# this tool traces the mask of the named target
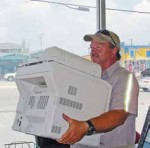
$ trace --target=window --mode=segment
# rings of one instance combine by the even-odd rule
[[[83,36],[88,33],[92,33],[96,31],[96,1],[90,0],[64,0],[60,1],[54,0],[53,3],[49,3],[51,0],[47,0],[47,2],[41,2],[26,0],[6,0],[0,2],[0,52],[2,48],[4,50],[0,54],[0,77],[1,75],[0,84],[0,107],[1,105],[0,114],[0,138],[0,147],[4,147],[4,144],[6,144],[17,141],[34,141],[34,137],[22,133],[14,132],[11,128],[14,119],[15,111],[18,101],[19,97],[19,93],[16,86],[15,81],[11,81],[14,79],[8,79],[6,80],[3,78],[6,73],[11,78],[15,75],[14,73],[18,64],[27,59],[30,60],[31,57],[35,59],[39,57],[41,53],[45,49],[49,47],[56,46],[63,49],[73,53],[81,56],[89,54],[89,44],[83,41]],[[93,6],[94,8],[87,9],[82,6]],[[7,53],[3,52],[7,51]]]
[[[83,35],[93,33],[97,30],[97,17],[96,4],[97,0],[60,0],[48,0],[44,2],[28,0],[5,0],[0,2],[0,122],[0,147],[4,147],[4,144],[10,143],[16,141],[34,141],[34,137],[10,130],[14,119],[15,111],[19,97],[19,93],[15,81],[9,81],[4,79],[4,75],[10,72],[12,76],[16,72],[18,64],[31,59],[37,59],[46,48],[56,46],[75,54],[82,56],[89,55],[89,43],[83,41]],[[119,0],[106,0],[106,28],[115,32],[119,35],[124,47],[121,51],[123,56],[121,63],[125,68],[130,69],[135,72],[138,80],[140,79],[140,72],[145,69],[150,67],[150,42],[149,38],[150,14],[149,10],[150,6],[150,0],[127,0],[123,1]],[[149,102],[149,91],[140,90],[139,99],[139,115],[137,119],[137,129],[139,133],[141,131]],[[134,50],[125,51],[126,47],[131,47],[135,45],[144,47],[146,46],[147,52],[142,53],[142,50],[139,50],[139,53]],[[134,70],[134,64],[138,70]]]

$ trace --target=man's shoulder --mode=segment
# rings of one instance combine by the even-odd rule
[[[128,76],[130,74],[134,74],[128,71],[128,70],[121,66],[119,66],[114,72],[115,75],[122,76]]]
[[[118,70],[121,71],[119,72],[127,75],[129,74],[133,74],[133,73],[121,66],[120,65]]]
[[[129,71],[120,65],[119,61],[118,61],[112,65],[108,70],[108,72],[113,73],[115,73],[115,76],[117,74],[118,75],[122,74],[127,75],[130,73]]]
[[[121,81],[123,83],[128,82],[126,81],[131,80],[135,82],[137,81],[137,80],[134,73],[131,72],[127,70],[123,67],[119,66],[121,67],[117,67],[119,68],[115,70],[113,74],[113,78],[117,80],[115,81]]]
[[[119,64],[119,62],[117,62],[113,64],[107,71],[107,73],[111,80],[112,79],[116,81],[117,81],[121,79],[121,80],[125,80],[126,82],[126,78],[127,80],[130,76],[135,77],[135,75],[131,72],[126,69]]]

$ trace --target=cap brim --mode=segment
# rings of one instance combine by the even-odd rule
[[[102,34],[98,35],[94,34],[95,35],[85,35],[84,38],[85,41],[92,41],[93,39],[99,42],[109,42],[108,36],[107,38],[106,36]]]
[[[92,41],[93,39],[93,35],[85,35],[84,38],[85,41]]]

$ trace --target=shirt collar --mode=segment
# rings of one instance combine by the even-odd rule
[[[117,62],[116,62],[107,69],[102,73],[102,78],[105,74],[106,75],[110,77],[114,72],[115,71],[116,71],[119,66],[120,68],[120,64],[118,60]]]

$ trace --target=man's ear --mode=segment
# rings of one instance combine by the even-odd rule
[[[114,47],[112,51],[113,55],[114,57],[115,55],[115,58],[118,50],[118,48],[116,46],[115,49]]]

